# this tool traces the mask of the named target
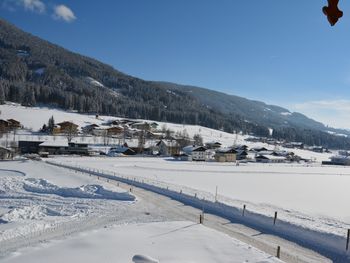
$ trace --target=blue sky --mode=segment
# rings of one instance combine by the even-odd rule
[[[148,80],[162,80],[199,86],[283,106],[293,111],[299,111],[332,126],[350,128],[350,1],[340,0],[340,7],[344,12],[344,16],[335,27],[331,27],[321,10],[327,0],[246,0],[242,1],[234,0],[102,0],[96,1],[76,0],[72,1],[46,0],[0,0],[0,16],[26,31],[76,52],[96,58],[126,73]]]

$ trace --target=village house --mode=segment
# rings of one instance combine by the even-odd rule
[[[99,125],[95,124],[91,124],[89,125],[88,125],[82,128],[83,133],[88,134],[94,135],[93,134],[95,129],[99,128]]]
[[[9,124],[6,120],[0,119],[0,131],[3,131],[1,132],[6,131],[8,130],[8,128]]]
[[[236,157],[237,151],[232,148],[221,148],[217,150],[214,156],[215,160],[218,162],[236,162]]]
[[[256,148],[252,148],[251,151],[254,152],[259,152],[257,153],[261,152],[265,152],[269,150],[268,149],[264,147],[254,147]]]
[[[255,157],[256,162],[265,163],[281,163],[286,162],[287,158],[282,156],[266,155],[260,155],[260,154]]]
[[[18,129],[22,127],[20,122],[16,120],[12,119],[5,120],[1,119],[0,120],[0,131],[6,131],[16,129]]]
[[[149,131],[151,128],[150,124],[146,122],[141,123],[139,122],[131,124],[131,127],[135,129]]]
[[[118,135],[122,134],[124,130],[123,127],[119,126],[112,126],[114,127],[107,128],[107,134],[110,136],[114,135]]]
[[[5,160],[12,159],[14,156],[14,151],[8,148],[2,147],[0,145],[0,158],[1,160]]]
[[[125,155],[135,155],[136,153],[136,152],[128,147],[121,145],[123,146],[119,146],[113,147],[109,150],[108,155],[111,156],[119,156],[120,154]]]
[[[56,125],[60,127],[59,128],[60,133],[69,132],[78,132],[78,127],[80,127],[72,122],[68,121],[64,121],[64,122],[59,123]]]
[[[218,149],[223,145],[219,142],[215,142],[216,141],[212,142],[207,142],[205,145],[206,148],[209,149],[215,149],[213,150]]]
[[[207,159],[207,153],[206,155],[207,148],[203,146],[202,146],[190,145],[192,146],[188,146],[184,147],[182,151],[186,154],[191,156],[192,161],[206,161]]]
[[[248,152],[245,150],[237,150],[236,157],[237,160],[246,160],[248,156]]]
[[[156,145],[155,150],[158,151],[159,155],[166,156],[171,156],[176,155],[180,153],[180,146],[176,140],[160,140],[160,141],[156,143]]]
[[[9,123],[8,128],[11,129],[18,129],[22,127],[20,122],[14,119],[8,119],[7,122]]]
[[[151,132],[152,131],[157,131],[158,127],[159,127],[158,123],[154,122],[150,123]]]
[[[304,144],[301,142],[288,142],[290,143],[286,143],[282,146],[286,148],[291,148],[304,149]]]

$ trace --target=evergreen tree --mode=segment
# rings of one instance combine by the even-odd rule
[[[50,134],[52,134],[55,126],[55,121],[53,115],[49,120],[48,122],[47,129]]]

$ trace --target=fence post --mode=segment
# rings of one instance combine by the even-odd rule
[[[350,233],[350,229],[348,229],[347,236],[346,250],[348,251],[349,247]]]
[[[244,218],[245,214],[246,206],[244,203],[243,208],[242,215]]]
[[[274,216],[274,220],[273,224],[275,225],[276,224],[277,216],[277,211],[276,211]]]
[[[280,249],[281,251],[280,246],[278,246],[277,249],[277,256],[276,254],[277,258],[280,258]]]
[[[215,202],[217,202],[218,188],[218,186],[216,186],[215,197]]]

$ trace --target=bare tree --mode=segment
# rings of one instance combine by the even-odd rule
[[[78,135],[78,131],[76,126],[72,123],[68,125],[67,125],[64,130],[64,132],[63,132],[66,137],[68,141],[69,144],[75,136],[76,137]]]

